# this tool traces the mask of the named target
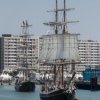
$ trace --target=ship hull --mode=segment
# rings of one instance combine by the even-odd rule
[[[40,99],[43,100],[74,100],[74,94],[76,93],[72,92],[74,93],[65,92],[64,89],[60,89],[49,93],[40,93]]]
[[[98,84],[92,84],[89,82],[76,82],[76,86],[78,89],[87,90],[96,91],[100,91],[100,85]]]
[[[15,90],[19,92],[31,92],[35,90],[35,83],[34,82],[26,81],[28,82],[23,82],[19,84],[15,84]]]

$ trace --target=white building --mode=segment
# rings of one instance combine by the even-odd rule
[[[19,63],[18,56],[22,54],[21,53],[24,51],[20,51],[21,39],[21,37],[19,36],[13,36],[10,34],[4,34],[4,36],[3,34],[1,38],[0,36],[0,59],[1,57],[0,62],[0,69],[3,70],[3,69],[6,70],[12,70],[17,68],[21,66]],[[28,58],[28,63],[29,61],[28,66],[31,68],[35,68],[35,70],[37,66],[36,64],[36,60],[38,57],[38,38],[33,37],[29,37],[27,41],[28,41],[28,45],[29,45],[33,48],[29,48],[27,52]]]
[[[17,68],[21,66],[19,63],[18,59],[18,55],[21,55],[22,50],[21,52],[18,47],[20,47],[21,43],[21,38],[18,36],[13,36],[10,34],[3,34],[0,38],[0,70],[2,71],[3,69],[8,70],[12,70]],[[82,71],[87,67],[91,66],[92,67],[98,67],[100,64],[100,43],[98,41],[88,40],[79,40],[79,46],[78,46],[80,58],[81,63],[76,66],[76,70],[78,71]],[[39,56],[39,51],[41,50],[41,46],[43,41],[41,37],[39,38],[37,38],[33,36],[28,39],[28,44],[33,48],[28,49],[28,65],[29,67],[35,69],[35,70],[39,70],[39,65],[37,64],[37,60]],[[46,66],[44,67],[45,66],[40,66],[40,70],[50,70],[51,68]]]
[[[79,53],[81,62],[82,63],[78,65],[77,70],[82,71],[87,67],[90,67],[88,66],[93,67],[98,67],[100,64],[100,43],[98,41],[88,40],[79,40]]]

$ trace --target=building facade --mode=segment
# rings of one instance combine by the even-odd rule
[[[20,67],[21,65],[21,64],[18,57],[20,56],[23,51],[20,50],[20,46],[22,45],[21,41],[21,37],[19,36],[13,36],[10,34],[3,34],[0,38],[0,59],[1,57],[0,62],[0,68],[1,72],[3,70],[13,70]],[[33,48],[29,48],[27,51],[28,58],[27,58],[29,63],[28,64],[29,67],[32,68],[36,69],[37,63],[36,65],[36,60],[38,57],[38,38],[33,37],[29,37],[27,41],[28,41],[28,45],[29,45]]]
[[[78,65],[77,70],[82,71],[86,69],[84,68],[92,67],[93,68],[94,67],[95,68],[99,66],[100,64],[100,43],[98,41],[88,40],[79,40],[79,49],[78,47],[79,51],[80,59],[81,63]]]
[[[21,64],[18,57],[23,51],[20,50],[20,45],[22,45],[21,42],[21,37],[19,36],[14,36],[10,34],[3,34],[0,38],[0,72],[2,72],[2,70],[12,70],[20,67],[21,65]],[[100,66],[100,43],[98,41],[88,40],[79,40],[79,45],[78,47],[80,59],[81,63],[79,64],[77,64],[76,69],[77,71],[81,71],[80,72],[85,70],[85,68],[92,67],[96,68],[96,67]],[[34,69],[35,70],[43,70],[41,71],[45,70],[49,70],[50,72],[51,68],[52,67],[48,67],[43,65],[40,66],[37,62],[37,60],[40,54],[39,54],[41,50],[43,41],[42,37],[37,38],[33,36],[32,35],[29,39],[28,37],[28,44],[32,47],[30,48],[29,48],[27,52],[28,56],[28,65],[29,67]]]

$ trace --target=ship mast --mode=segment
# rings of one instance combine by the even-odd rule
[[[28,43],[28,39],[29,35],[28,28],[32,26],[33,25],[29,25],[27,21],[27,19],[25,23],[23,20],[23,25],[20,26],[23,28],[22,31],[22,35],[19,37],[22,37],[22,43],[23,47],[22,47],[24,54],[23,56],[25,57],[24,61],[25,60],[23,63],[23,67],[26,67],[27,69],[28,65],[27,61],[27,57]]]
[[[55,19],[57,23],[58,21],[58,1],[56,0],[56,8],[55,13],[56,11]],[[56,86],[56,67],[55,65],[53,71],[54,69],[54,83]],[[58,34],[58,26],[56,24],[55,34]]]
[[[64,21],[65,23],[66,21],[66,0],[64,0],[64,13],[63,11],[64,15],[63,13]],[[66,30],[65,30],[67,26],[67,22],[66,25],[63,26],[63,34],[65,34]]]
[[[66,0],[63,1],[63,6],[65,6],[61,9],[58,9],[58,0],[56,0],[56,6],[55,10],[49,11],[47,12],[55,12],[55,21],[54,22],[50,22],[44,23],[42,24],[48,25],[52,27],[54,27],[55,34],[58,34],[58,29],[59,27],[63,27],[62,32],[62,34],[68,33],[68,29],[67,24],[70,23],[75,23],[79,21],[67,21],[66,19],[66,15],[67,15],[66,11],[74,10],[74,8],[67,8],[66,10]],[[63,14],[63,20],[62,21],[58,21],[59,17],[58,19],[59,15],[59,12],[62,12]]]
[[[55,66],[54,67],[54,83],[56,83],[57,76],[56,78],[57,71],[59,71],[60,76],[59,80],[60,78],[60,84],[64,85],[64,78],[63,80],[64,74],[63,76],[64,72],[64,69],[65,65],[68,65],[73,63],[74,62],[70,60],[78,58],[75,56],[76,57],[75,58],[71,58],[71,57],[74,57],[71,53],[71,52],[74,53],[73,55],[75,55],[76,52],[77,47],[76,46],[72,48],[70,45],[70,43],[76,42],[77,37],[76,39],[76,37],[73,38],[74,35],[72,34],[73,35],[69,34],[68,33],[68,29],[67,24],[70,23],[75,23],[79,21],[67,21],[67,15],[66,11],[74,10],[74,8],[66,8],[66,0],[63,0],[63,8],[61,9],[58,8],[58,0],[54,0],[56,1],[56,9],[52,11],[48,11],[50,12],[54,12],[55,14],[55,21],[53,22],[43,23],[46,25],[48,25],[54,28],[55,35],[52,35],[53,40],[54,39],[52,43],[54,43],[54,45],[51,45],[55,47],[51,47],[53,53],[55,51],[56,53],[50,54],[55,57],[53,58],[51,57],[50,59],[48,55],[48,58],[51,60],[52,59],[51,65]],[[59,20],[59,14],[61,13],[59,13],[60,11],[63,15],[63,20],[59,21],[58,18]],[[49,62],[48,61],[43,64],[45,64],[49,65]],[[74,67],[73,70],[75,70],[75,64],[73,64],[72,67]],[[62,28],[60,32],[58,31],[60,27]],[[71,37],[72,35],[72,40],[73,39],[76,41],[73,41],[70,39]],[[44,50],[48,50],[49,49],[44,47]],[[69,52],[67,55],[66,51],[67,52],[66,50],[70,51]],[[56,56],[59,52],[60,55]],[[67,41],[68,43],[68,44],[66,43]],[[75,71],[71,72],[74,73],[74,72]],[[47,57],[46,55],[46,57],[45,60]],[[69,58],[66,57],[68,56]],[[56,68],[59,67],[61,68]],[[66,33],[67,35],[65,35]],[[69,35],[70,35],[71,35],[70,37]],[[68,38],[66,38],[67,36]],[[66,40],[68,39],[68,41]],[[55,44],[56,42],[56,46]],[[70,55],[72,56],[70,57]],[[76,63],[75,61],[74,63]],[[55,48],[57,49],[54,49]]]
[[[58,21],[58,1],[56,0],[56,9],[55,13],[56,11],[56,15],[55,18],[57,23]],[[55,34],[58,34],[58,26],[56,24]]]
[[[29,35],[28,28],[32,26],[33,25],[29,25],[27,21],[27,20],[22,22],[24,23],[21,25],[22,29],[22,34],[20,35],[21,39],[21,45],[19,49],[23,50],[21,52],[22,57],[20,58],[22,67],[24,67],[26,69],[28,68],[28,53],[27,55],[28,51],[28,39]],[[25,77],[27,81],[28,77],[28,70],[25,70],[25,72],[24,72],[26,77]]]
[[[29,25],[27,21],[27,19],[25,23],[25,21],[23,21],[23,25],[21,25],[22,29],[22,35],[25,36],[25,35],[29,36],[28,28],[32,26],[33,25]]]

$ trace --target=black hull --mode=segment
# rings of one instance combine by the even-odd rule
[[[100,85],[98,84],[92,84],[89,82],[76,82],[76,88],[79,89],[85,90],[98,91],[100,90]]]
[[[19,84],[15,84],[15,90],[19,92],[31,92],[35,90],[35,83],[34,82],[26,81],[28,82],[23,82]]]
[[[65,92],[65,90],[64,89],[61,89],[47,93],[40,93],[40,99],[43,100],[74,100],[74,97],[75,93],[74,92],[72,93]]]

